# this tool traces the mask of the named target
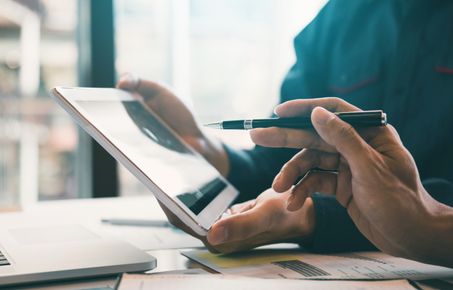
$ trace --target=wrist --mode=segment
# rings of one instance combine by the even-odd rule
[[[203,135],[201,142],[200,151],[201,155],[212,165],[224,176],[227,176],[229,172],[229,160],[228,155],[223,146],[220,140],[215,139],[211,139]]]
[[[297,242],[303,244],[311,243],[316,224],[316,220],[315,209],[314,204],[312,198],[308,197],[305,201],[301,209],[300,209],[294,213],[299,213],[298,216],[297,226],[298,230],[297,231],[298,235]]]
[[[427,237],[423,247],[418,254],[421,261],[425,262],[449,267],[453,267],[453,209],[450,207],[437,201],[430,197],[432,202],[430,208],[429,220],[426,226],[425,237]],[[433,237],[435,237],[435,246],[433,246]]]
[[[407,241],[402,243],[403,247],[398,255],[425,263],[441,265],[451,267],[453,259],[453,235],[450,234],[453,232],[453,209],[450,207],[438,202],[427,193],[423,188],[418,195],[421,202],[416,214],[416,218],[412,219],[412,233]]]

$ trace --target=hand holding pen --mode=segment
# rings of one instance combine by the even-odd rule
[[[211,128],[231,130],[247,130],[257,128],[264,128],[275,127],[299,129],[313,128],[313,125],[309,116],[304,117],[275,118],[263,119],[228,120],[204,125]],[[339,112],[335,113],[340,119],[348,123],[354,127],[368,127],[385,126],[387,123],[387,115],[381,110],[371,110],[368,111]]]

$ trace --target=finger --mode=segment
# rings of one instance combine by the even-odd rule
[[[334,114],[321,107],[317,107],[313,111],[311,116],[314,127],[323,140],[335,148],[347,161],[351,169],[351,170],[359,172],[366,169],[369,164],[370,155],[374,153],[374,151],[360,136],[351,125],[341,120]]]
[[[336,170],[338,166],[339,155],[335,153],[327,153],[311,149],[304,149],[298,153],[284,165],[279,173],[275,178],[272,187],[277,192],[283,192],[291,188],[298,178],[305,175],[310,169],[317,168],[327,170]]]
[[[282,128],[273,127],[269,128],[263,128],[253,129],[249,131],[250,137],[255,144],[267,147],[278,148],[310,148],[317,149],[329,152],[334,152],[334,148],[321,139],[317,133],[312,130],[305,130]]]
[[[351,183],[352,179],[352,175],[349,167],[346,161],[343,157],[341,157],[339,163],[337,181],[336,198],[341,205],[347,208],[352,199],[352,187]]]
[[[304,115],[310,115],[312,111],[315,107],[322,107],[332,112],[360,111],[360,109],[354,106],[339,98],[331,97],[327,97],[325,98],[306,99],[294,100],[288,101],[277,106],[274,111],[279,117],[292,117]]]
[[[139,82],[139,78],[136,76],[130,73],[126,73],[122,75],[117,83],[116,87],[120,89],[126,90],[135,91],[137,87]]]
[[[151,81],[142,79],[132,74],[129,73],[122,75],[116,86],[120,89],[137,92],[144,98],[146,102],[152,101],[155,97],[164,96],[171,93],[165,86],[156,82]]]
[[[208,233],[207,239],[210,244],[215,245],[245,240],[258,234],[268,230],[270,223],[270,219],[272,219],[272,214],[254,209],[248,211],[224,218],[216,222]]]
[[[400,144],[403,145],[402,141],[399,134],[395,128],[391,125],[389,123],[386,127],[386,128],[388,132],[389,137]]]
[[[236,214],[249,210],[255,206],[256,202],[256,200],[254,199],[242,203],[236,204],[230,207],[230,214]]]
[[[331,194],[335,194],[335,192],[337,181],[337,174],[330,172],[322,172],[317,171],[309,173],[294,187],[291,193],[291,196],[288,200],[287,210],[291,211],[295,211],[300,209],[303,205],[306,199],[312,194],[316,192],[319,192]]]

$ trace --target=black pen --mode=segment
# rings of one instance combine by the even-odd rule
[[[297,129],[312,128],[311,118],[308,116],[303,117],[281,118],[257,119],[231,120],[207,124],[204,126],[212,128],[221,129],[246,130],[256,128],[264,128],[273,127],[292,128]],[[366,127],[385,126],[387,123],[387,115],[381,110],[372,110],[368,111],[340,112],[335,113],[339,118],[355,127]]]

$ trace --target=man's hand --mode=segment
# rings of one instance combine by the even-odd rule
[[[329,111],[349,111],[358,109],[343,101],[333,98],[291,101],[277,107],[277,114],[282,117],[303,115],[311,112],[312,123],[317,132],[274,128],[251,131],[252,138],[257,144],[279,147],[305,148],[288,162],[274,180],[273,188],[279,193],[291,189],[292,196],[287,207],[291,210],[296,210],[301,207],[309,196],[315,192],[334,194],[342,205],[346,207],[349,214],[360,231],[381,250],[393,254],[423,261],[445,264],[445,254],[439,245],[433,248],[432,239],[439,229],[434,218],[439,211],[444,211],[446,207],[434,201],[422,186],[414,160],[404,147],[395,129],[390,125],[380,128],[361,129],[360,133]],[[338,172],[327,172],[312,169],[336,170]],[[303,177],[294,188],[290,189],[300,177]]]
[[[315,226],[315,215],[312,201],[309,198],[300,209],[291,212],[286,209],[289,193],[278,194],[270,189],[261,194],[257,199],[235,205],[228,211],[229,215],[221,219],[214,224],[208,234],[207,239],[208,244],[216,250],[225,253],[240,251],[249,249],[263,245],[282,242],[292,242],[299,243],[310,238]]]
[[[207,137],[202,131],[196,122],[193,115],[184,103],[170,90],[162,85],[155,82],[140,79],[129,74],[122,76],[117,85],[118,88],[130,91],[136,95],[139,99],[143,100],[146,105],[162,119],[189,144],[209,161],[219,172],[225,176],[228,174],[229,168],[228,156],[224,150],[222,145],[219,141]]]
[[[234,205],[228,210],[226,215],[215,223],[212,227],[207,236],[201,236],[195,233],[188,227],[162,203],[159,203],[171,224],[181,229],[187,233],[201,240],[211,252],[216,252],[228,253],[246,250],[263,245],[282,242],[287,242],[300,243],[310,239],[315,227],[315,215],[312,201],[309,197],[302,207],[295,211],[290,211],[286,210],[289,193],[279,194],[270,189],[261,194],[257,199]]]

